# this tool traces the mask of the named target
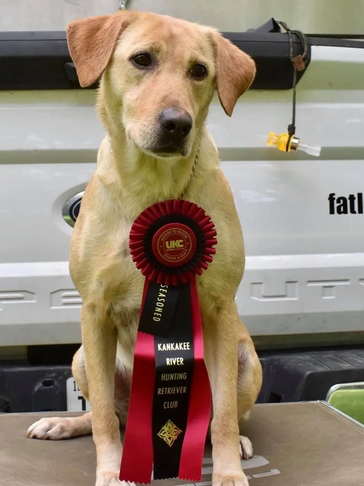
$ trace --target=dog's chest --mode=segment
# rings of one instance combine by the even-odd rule
[[[109,239],[111,250],[107,257],[106,272],[102,272],[103,276],[103,284],[109,315],[118,331],[118,358],[127,369],[131,368],[137,332],[145,278],[137,268],[131,257],[129,249],[129,234],[132,223],[124,220],[120,230],[114,233],[112,239]],[[223,275],[235,273],[237,267],[226,264],[226,258],[222,258],[226,251],[223,245],[218,245],[219,251],[207,270],[197,280],[201,310],[214,307],[224,291],[225,280]]]

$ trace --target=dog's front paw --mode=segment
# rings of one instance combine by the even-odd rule
[[[240,457],[245,460],[248,460],[253,457],[253,447],[251,441],[246,437],[241,435],[239,438],[239,449]]]
[[[131,482],[121,481],[119,479],[119,471],[99,471],[97,474],[96,486],[135,486],[135,483]]]
[[[28,438],[34,438],[46,440],[47,439],[54,440],[58,440],[70,438],[72,431],[70,427],[71,423],[67,418],[52,417],[50,418],[43,418],[36,422],[31,425],[28,429],[26,434]]]
[[[229,475],[225,475],[213,474],[213,477],[212,486],[249,486],[249,484],[246,476],[241,470],[241,472],[234,474]]]

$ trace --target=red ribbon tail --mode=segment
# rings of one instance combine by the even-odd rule
[[[187,427],[184,439],[181,455],[179,473],[179,478],[184,480],[193,481],[200,481],[202,474],[202,465],[204,453],[206,437],[211,415],[211,395],[208,375],[204,359],[204,345],[201,315],[196,284],[196,280],[192,279],[190,283],[190,289],[192,316],[193,334],[195,363],[191,391]]]
[[[124,441],[124,449],[122,457],[119,479],[125,481],[149,484],[151,480],[153,460],[152,417],[155,374],[155,363],[154,336],[142,332],[138,332],[134,357],[133,376],[132,381],[130,402]],[[146,294],[148,289],[149,282],[146,278],[143,293],[142,309],[143,308]]]

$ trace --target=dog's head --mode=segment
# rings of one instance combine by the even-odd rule
[[[92,85],[102,76],[104,101],[108,108],[109,123],[117,130],[125,130],[128,141],[144,152],[159,157],[188,156],[191,152],[196,137],[205,120],[214,89],[217,88],[221,103],[226,113],[230,116],[238,99],[250,86],[255,76],[255,65],[252,59],[213,29],[162,15],[126,11],[107,16],[100,16],[73,21],[67,27],[68,42],[70,53],[76,67],[80,83],[84,87]]]

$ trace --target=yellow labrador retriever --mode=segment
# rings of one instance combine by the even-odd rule
[[[238,99],[250,86],[255,76],[255,65],[251,58],[221,36],[216,30],[166,16],[128,11],[112,15],[87,18],[71,22],[67,28],[69,48],[82,86],[90,86],[101,78],[98,100],[98,111],[107,133],[98,152],[97,168],[85,191],[79,216],[72,235],[70,265],[71,276],[83,300],[81,319],[83,344],[74,357],[72,371],[79,388],[90,401],[92,412],[76,418],[44,418],[29,428],[27,435],[32,438],[56,440],[93,433],[97,456],[96,486],[117,486],[122,449],[119,425],[126,422],[135,344],[144,278],[131,260],[128,244],[129,232],[134,219],[149,205],[171,198],[182,198],[200,205],[214,221],[218,235],[217,252],[213,262],[197,281],[204,329],[205,355],[212,391],[213,411],[211,438],[213,446],[213,486],[246,486],[248,482],[241,466],[241,457],[252,457],[251,441],[239,434],[238,420],[247,416],[261,388],[261,367],[249,334],[239,318],[234,298],[243,275],[245,258],[242,232],[230,188],[220,169],[217,150],[204,125],[215,87],[225,112],[230,116]]]

